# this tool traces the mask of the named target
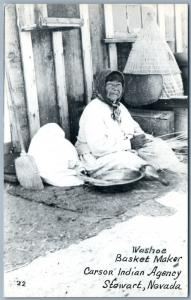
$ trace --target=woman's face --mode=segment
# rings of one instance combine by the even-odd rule
[[[117,100],[121,97],[123,89],[122,84],[121,82],[117,81],[107,81],[106,84],[106,97],[113,103],[117,102]]]

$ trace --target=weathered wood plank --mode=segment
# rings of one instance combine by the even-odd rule
[[[188,108],[188,96],[181,96],[183,97],[179,97],[167,99],[160,99],[156,102],[152,104],[145,106],[141,107],[144,109],[161,109],[166,110],[174,108]]]
[[[44,17],[40,17],[40,19],[36,22],[38,23],[32,24],[33,23],[24,25],[22,23],[20,24],[19,25],[20,30],[23,31],[41,30],[50,29],[62,29],[66,27],[69,28],[79,28],[83,25],[83,21],[81,19],[75,18],[54,18]]]
[[[183,50],[183,39],[182,22],[182,5],[180,4],[175,4],[175,29],[176,45],[176,52],[182,52]]]
[[[112,38],[103,39],[104,42],[108,44],[109,43],[132,43],[136,41],[137,35],[133,34],[129,34],[131,35],[127,35],[129,36],[125,38],[124,37],[120,37]],[[173,42],[174,40],[174,38],[169,38],[165,40],[168,42]]]
[[[58,31],[59,32],[52,32],[53,42],[54,59],[55,63],[56,82],[57,94],[57,98],[59,110],[59,115],[60,123],[65,132],[67,138],[70,138],[69,118],[68,105],[67,94],[66,85],[66,81],[65,66],[63,50],[62,32]]]
[[[8,154],[12,152],[13,151],[13,147],[12,142],[6,142],[8,143],[4,142],[4,148],[3,146],[4,152],[3,150],[4,154]]]
[[[20,42],[22,55],[23,67],[24,74],[25,88],[27,104],[28,115],[30,131],[30,137],[32,138],[35,133],[36,133],[40,126],[38,100],[36,82],[34,63],[33,53],[32,46],[31,36],[30,32],[24,33],[25,32],[20,32]]]
[[[156,110],[136,109],[129,109],[130,112],[132,116],[139,124],[144,131],[155,136],[160,136],[165,134],[169,134],[174,132],[174,112],[172,111],[166,111],[162,110],[154,111]]]
[[[172,4],[166,4],[165,7],[166,14],[165,15],[165,21],[166,37],[167,39],[171,39],[171,40],[175,39],[175,35],[174,28],[175,24],[174,23],[174,5]]]
[[[48,17],[53,18],[80,18],[79,7],[79,5],[77,4],[58,4],[52,3],[54,4],[47,4],[48,16]]]
[[[141,6],[137,4],[127,4],[126,7],[126,14],[128,25],[129,33],[136,33],[140,31],[141,27],[141,12],[140,8]]]
[[[59,124],[59,119],[57,103],[56,99],[57,95],[55,83],[55,73],[53,52],[52,45],[52,34],[49,30],[35,31],[31,33],[34,56],[34,61],[36,76],[36,81],[38,96],[38,101],[40,116],[40,124],[41,126],[47,123],[54,122]],[[35,12],[35,22],[37,23],[39,22],[39,18],[47,16],[47,6],[44,4],[39,4],[34,6]]]
[[[187,135],[188,129],[188,109],[186,108],[174,108],[175,120],[175,131],[178,132],[182,131],[186,133]]]
[[[165,23],[166,39],[169,43],[169,45],[172,51],[175,52],[175,26],[174,9],[174,5],[172,4],[166,4],[166,8]]]
[[[133,34],[128,34],[128,36],[127,37],[123,37],[109,38],[105,38],[104,41],[106,43],[124,43],[129,42],[131,43],[136,41],[137,35]]]
[[[106,38],[112,38],[114,37],[114,33],[113,18],[112,5],[110,4],[104,4],[105,25],[105,27]],[[109,64],[111,69],[117,69],[118,65],[117,60],[117,48],[115,44],[110,44],[108,45],[109,53]]]
[[[89,14],[88,5],[86,4],[80,4],[80,17],[82,18],[84,23],[81,29],[82,48],[83,60],[84,76],[85,82],[86,100],[86,104],[87,103],[91,101],[93,86],[93,74],[92,55],[91,46],[90,33]]]
[[[35,17],[34,12],[34,5],[32,4],[18,4],[17,7],[17,23],[20,31],[21,30],[25,27],[36,27]]]
[[[182,32],[182,36],[183,48],[183,52],[189,51],[188,50],[188,27],[189,29],[188,22],[188,4],[182,4],[182,30],[183,28]]]
[[[4,116],[4,134],[7,134],[5,135],[4,136],[4,143],[5,143],[9,142],[9,139],[12,143],[13,147],[15,147],[19,152],[20,148],[20,145],[18,136],[15,123],[16,124],[14,112],[11,102],[11,97],[7,82],[7,81],[5,77],[4,86],[4,108],[7,108],[8,111],[5,111]],[[15,96],[14,94],[14,98],[16,98]]]
[[[142,6],[142,16],[143,26],[144,26],[146,18],[147,18],[147,14],[150,13],[151,13],[155,21],[157,22],[157,8],[156,4],[144,4],[140,5]]]
[[[116,44],[113,43],[108,45],[109,49],[109,54],[110,64],[110,68],[115,70],[116,69],[118,68],[117,53],[117,49]]]
[[[19,119],[21,130],[21,134],[22,134],[25,146],[27,148],[29,144],[29,133],[27,113],[26,105],[25,100],[24,86],[24,82],[22,70],[21,54],[20,52],[19,37],[16,14],[16,5],[11,4],[5,6],[5,64],[9,71],[12,85],[14,93],[14,100],[16,107],[19,112]],[[14,150],[19,151],[20,149],[18,138],[16,132],[14,119],[13,115],[14,114],[10,112],[11,133],[11,137],[13,145],[16,149]]]
[[[59,29],[67,27],[70,28],[80,28],[83,24],[83,20],[78,18],[52,18],[46,17],[48,18],[42,18],[40,24],[40,28],[45,29],[43,28],[55,29]]]
[[[166,38],[166,34],[165,19],[165,5],[163,4],[158,4],[157,10],[158,12],[158,22],[160,30],[161,35],[165,38]]]
[[[34,62],[32,43],[31,37],[31,33],[29,32],[23,32],[19,31],[19,35],[20,43],[22,58],[23,71],[24,75],[25,89],[27,105],[27,111],[29,124],[30,134],[30,138],[32,138],[39,128],[40,126],[39,109],[38,105],[38,101],[36,81]],[[26,19],[27,21],[27,15],[28,11],[27,8],[23,15],[20,12],[20,8],[25,6],[18,4],[16,5],[17,9],[17,14],[18,22],[23,22],[23,24]],[[31,15],[31,11],[29,11],[29,19]],[[23,17],[25,19],[22,21]],[[28,7],[27,4],[26,7]]]
[[[83,68],[82,61],[81,38],[79,29],[75,29],[71,30],[63,30],[63,43],[65,59],[65,64],[66,80],[68,103],[69,107],[70,125],[71,141],[75,142],[78,131],[79,125],[80,109],[85,103],[84,87]],[[55,17],[80,18],[79,6],[75,4],[69,4],[65,5],[48,5],[48,13],[49,17]]]
[[[114,4],[112,5],[113,9],[113,17],[114,35],[117,36],[126,36],[126,35],[128,32],[128,22],[126,12],[126,4]]]
[[[104,15],[103,5],[97,4],[90,4],[89,7],[90,28],[91,45],[92,49],[92,54],[93,70],[93,74],[97,74],[99,71],[108,67],[108,61],[107,46],[102,42],[105,37]]]
[[[5,93],[4,92],[5,97],[4,102],[4,143],[10,143],[11,141],[11,131],[10,126],[11,128],[10,115],[9,108],[7,98],[7,88],[5,85],[4,89]]]

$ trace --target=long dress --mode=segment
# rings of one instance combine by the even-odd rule
[[[84,167],[89,173],[90,176],[95,177],[102,176],[109,170],[122,170],[126,169],[138,171],[142,166],[150,164],[156,169],[176,169],[179,162],[173,151],[170,148],[165,142],[159,138],[154,138],[153,136],[146,134],[147,143],[142,148],[137,151],[131,149],[131,138],[136,135],[144,133],[144,132],[139,125],[131,116],[129,112],[124,105],[120,103],[120,111],[121,123],[111,117],[112,112],[112,108],[106,103],[96,98],[86,106],[81,117],[79,125],[79,131],[76,144],[75,145],[81,161]]]

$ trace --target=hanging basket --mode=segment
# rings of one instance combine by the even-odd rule
[[[130,53],[126,64],[123,72],[127,74],[171,74],[175,74],[180,73],[180,70],[173,54],[169,46],[161,34],[158,26],[156,22],[153,18],[152,15],[148,14],[143,28],[139,33]]]
[[[140,75],[124,74],[125,80],[125,84],[124,99],[125,103],[129,106],[136,107],[144,105],[147,105],[155,102],[159,99],[162,92],[163,84],[163,80],[162,76],[158,74],[152,75]]]
[[[156,41],[145,37],[144,41],[140,36],[134,44],[129,56],[123,72],[127,74],[140,74],[144,75],[151,74],[179,74],[181,73],[177,63],[171,50],[167,43],[164,41],[159,41],[161,40]]]
[[[127,104],[134,106],[139,106],[149,104],[154,102],[161,98],[169,98],[184,95],[181,73],[175,58],[169,46],[163,37],[161,36],[159,28],[156,22],[153,18],[151,14],[148,14],[145,23],[144,27],[140,32],[134,44],[130,53],[123,72],[126,77],[126,83],[125,100]],[[162,91],[161,88],[161,81],[162,83]]]

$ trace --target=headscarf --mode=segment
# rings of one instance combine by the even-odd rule
[[[121,121],[120,118],[120,112],[121,114],[120,107],[119,108],[121,97],[122,99],[123,92],[119,99],[117,99],[117,102],[113,103],[106,97],[106,82],[110,80],[112,78],[113,81],[116,77],[116,80],[122,83],[123,89],[124,87],[124,78],[123,74],[119,71],[117,70],[113,70],[107,69],[102,71],[97,75],[95,85],[95,90],[92,98],[98,98],[102,101],[106,103],[112,108],[112,112],[111,117],[115,120],[119,122]]]

